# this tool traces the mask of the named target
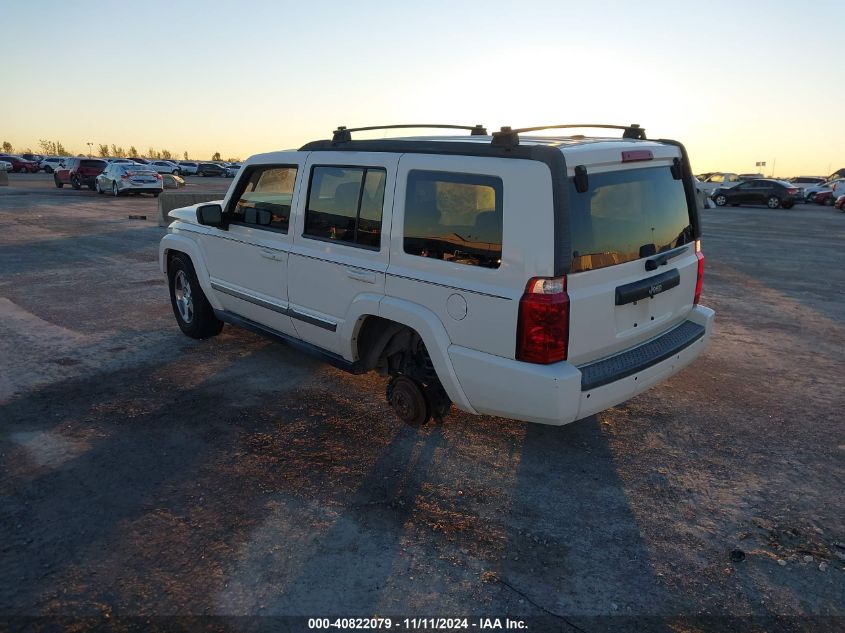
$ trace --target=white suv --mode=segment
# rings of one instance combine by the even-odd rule
[[[444,416],[452,402],[464,411],[555,425],[571,423],[624,401],[678,372],[701,353],[711,333],[714,311],[699,304],[704,264],[693,177],[684,148],[674,141],[648,141],[639,125],[624,128],[623,138],[520,136],[544,127],[488,133],[476,125],[470,135],[351,140],[351,130],[339,127],[332,140],[312,142],[298,150],[261,154],[248,159],[223,200],[170,211],[173,222],[160,245],[160,268],[167,275],[175,318],[185,334],[200,339],[218,334],[225,322],[308,347],[336,365],[357,373],[378,370],[390,376],[387,398],[401,419],[413,425]]]

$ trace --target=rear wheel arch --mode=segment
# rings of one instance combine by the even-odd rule
[[[472,413],[476,412],[463,391],[448,352],[451,342],[444,326],[433,312],[424,306],[393,297],[383,297],[379,304],[378,316],[383,322],[400,324],[419,336],[427,351],[435,371],[448,397],[459,409]]]

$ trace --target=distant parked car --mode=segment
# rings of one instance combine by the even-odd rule
[[[789,180],[792,184],[799,188],[799,197],[803,199],[807,197],[807,190],[812,187],[820,185],[824,183],[826,179],[822,177],[799,176]]]
[[[149,193],[156,197],[160,194],[163,188],[162,176],[149,167],[130,164],[114,163],[107,166],[105,170],[96,177],[94,187],[99,194],[109,192],[115,197],[130,193]]]
[[[833,206],[835,200],[835,196],[833,190],[825,190],[815,194],[813,201],[817,204],[825,206]]]
[[[815,202],[819,204],[825,204],[830,196],[834,201],[845,186],[845,178],[841,178],[828,181],[811,189],[811,193],[807,194],[806,201],[811,202]]]
[[[718,207],[722,207],[728,204],[735,206],[742,204],[764,204],[772,209],[781,208],[791,208],[798,200],[799,189],[790,183],[773,179],[755,179],[727,188],[717,189],[712,195],[712,199]]]
[[[155,160],[149,162],[148,166],[161,174],[173,174],[180,175],[181,171],[178,165],[172,161],[162,160]]]
[[[834,204],[835,208],[836,208],[845,212],[845,194],[839,196],[836,200]]]
[[[699,186],[704,192],[710,195],[717,189],[722,189],[731,187],[741,182],[737,174],[733,173],[718,172],[714,172],[702,180]]]
[[[166,189],[177,189],[185,186],[185,180],[181,176],[170,174],[161,174],[163,186]]]
[[[146,159],[138,157],[137,157],[129,159],[133,162],[137,164],[147,165],[151,162],[150,161]]]
[[[183,175],[196,175],[197,173],[199,164],[194,161],[178,161],[178,164]]]
[[[42,159],[39,163],[39,170],[42,170],[49,174],[54,172],[61,164],[65,159],[64,157],[47,157]]]
[[[738,175],[739,180],[744,181],[759,179],[764,179],[765,175],[761,173],[744,173]]]
[[[79,190],[84,185],[89,187],[92,191],[96,189],[95,185],[96,177],[106,169],[108,163],[99,159],[67,158],[61,167],[54,171],[54,182],[57,188],[61,188],[66,184],[70,184],[75,190]]]
[[[127,164],[132,165],[137,164],[132,159],[124,158],[102,158],[111,164]]]
[[[200,163],[198,169],[198,174],[202,176],[225,176],[226,172],[225,168],[218,164],[209,162],[207,163]]]
[[[11,171],[12,169],[12,164],[11,162],[0,159],[0,171],[7,172]]]
[[[30,153],[24,153],[20,156],[26,160],[31,161],[38,163],[46,157],[40,154]]]
[[[237,176],[242,166],[239,164],[231,164],[225,167],[225,176],[228,177],[232,177],[232,178]]]
[[[24,173],[26,172],[35,173],[39,170],[38,162],[25,159],[21,156],[8,154],[0,154],[0,159],[1,159],[12,164],[12,170],[10,171]]]

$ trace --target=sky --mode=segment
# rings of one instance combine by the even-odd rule
[[[733,2],[558,0],[513,2],[448,0],[374,2],[194,1],[85,2],[1,0],[3,52],[0,71],[0,142],[9,141],[17,151],[38,150],[39,139],[57,140],[74,153],[88,152],[87,142],[159,150],[206,160],[219,151],[224,158],[298,147],[309,141],[329,137],[334,127],[406,123],[484,124],[491,129],[565,123],[640,123],[652,138],[674,138],[686,144],[695,173],[710,171],[756,172],[757,161],[766,161],[766,176],[826,175],[845,166],[845,76],[840,65],[845,32],[840,0]]]

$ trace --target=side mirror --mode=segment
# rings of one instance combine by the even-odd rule
[[[205,204],[207,205],[202,205],[197,208],[197,220],[199,224],[221,228],[223,227],[223,213],[221,205],[217,204]]]
[[[246,208],[244,211],[244,222],[248,224],[253,224],[261,226],[267,226],[271,224],[272,220],[272,215],[270,211],[258,208]]]

